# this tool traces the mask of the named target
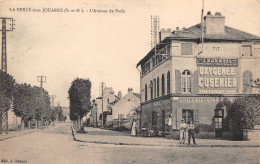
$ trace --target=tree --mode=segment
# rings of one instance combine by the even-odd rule
[[[236,140],[242,140],[243,138],[243,130],[248,129],[253,129],[255,125],[259,125],[260,123],[260,108],[259,110],[260,101],[259,96],[255,97],[245,96],[244,97],[240,97],[238,98],[232,103],[226,99],[224,99],[224,104],[226,107],[227,111],[227,115],[224,121],[224,127],[225,129],[230,131],[231,133],[231,139]]]
[[[33,104],[35,103],[34,100],[34,94],[33,89],[30,85],[26,84],[16,84],[15,87],[15,92],[14,96],[13,105],[14,112],[16,116],[21,117],[21,128],[23,131],[24,127],[24,123],[25,119],[27,121],[34,117],[35,113],[34,106]]]
[[[14,87],[15,81],[12,76],[1,70],[0,71],[0,101],[1,107],[0,105],[1,110],[5,111],[5,112],[9,110],[11,106],[12,98],[12,97],[14,93]]]
[[[81,126],[81,119],[90,111],[91,107],[90,97],[91,91],[91,81],[88,79],[84,79],[76,78],[72,83],[70,88],[68,92],[69,93],[70,105],[70,119],[75,122],[77,119],[78,121],[78,128],[82,127]]]
[[[29,121],[33,119],[33,118],[36,119],[36,127],[38,126],[37,123],[40,120],[44,120],[45,122],[50,120],[51,107],[50,106],[50,98],[48,94],[49,93],[45,91],[41,88],[36,86],[32,87],[30,85],[26,84],[16,84],[15,87],[15,91],[13,104],[13,108],[16,116],[21,117],[21,129],[24,129],[24,121]]]
[[[57,117],[57,111],[55,109],[51,109],[50,114],[50,119],[53,123],[53,125],[54,127],[54,123]]]
[[[12,97],[14,92],[14,87],[15,81],[12,76],[1,70],[0,71],[0,111],[2,111],[0,114],[7,112],[10,109],[12,101]],[[0,132],[2,132],[2,115],[0,115]]]

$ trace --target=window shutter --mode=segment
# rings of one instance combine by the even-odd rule
[[[196,71],[193,73],[192,80],[192,86],[191,90],[193,94],[197,94],[198,92],[198,86],[199,88],[198,83],[198,71]]]
[[[194,110],[194,116],[193,114],[194,119],[193,117],[194,121],[194,125],[197,126],[199,125],[199,111],[198,110]]]
[[[176,93],[181,93],[181,72],[179,70],[175,69],[175,87]]]

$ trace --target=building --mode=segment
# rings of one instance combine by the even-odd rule
[[[104,124],[105,124],[107,117],[111,117],[112,113],[112,110],[111,105],[112,105],[118,101],[119,99],[117,95],[116,96],[112,88],[113,87],[105,87],[103,90],[103,97],[97,97],[95,103],[96,103],[96,107],[97,113],[96,111],[98,118],[98,125],[101,126],[102,124],[102,109],[103,107],[104,120]],[[118,95],[121,96],[121,92],[119,92]],[[111,116],[108,116],[109,115]]]
[[[113,104],[113,110],[112,114],[113,120],[115,120],[119,118],[125,119],[133,115],[135,109],[139,107],[140,105],[140,94],[136,93],[134,93],[132,88],[128,88],[128,90],[127,94],[120,99],[114,106]]]
[[[197,24],[189,28],[184,28],[181,30],[177,27],[175,31],[167,30],[161,30],[160,34],[161,38],[160,43],[147,54],[137,65],[137,67],[141,66],[140,80],[141,96],[141,128],[155,128],[159,131],[165,132],[178,133],[180,123],[183,118],[186,122],[193,121],[196,126],[201,126],[200,135],[207,134],[208,138],[223,137],[222,122],[226,114],[226,110],[217,106],[224,96],[231,101],[237,97],[245,95],[253,95],[258,92],[248,85],[251,79],[255,79],[260,77],[260,72],[256,70],[260,67],[260,37],[249,34],[227,26],[225,26],[225,17],[218,12],[213,15],[209,11],[204,18],[203,39],[204,43],[201,42],[202,32],[201,24]]]

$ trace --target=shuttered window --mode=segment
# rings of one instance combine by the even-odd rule
[[[251,87],[253,77],[252,72],[247,70],[248,71],[244,71],[243,76],[243,93],[252,93],[253,90],[252,85]]]
[[[151,79],[150,84],[150,96],[152,100],[153,98],[153,83]]]
[[[191,46],[194,44],[190,43],[181,43],[181,55],[192,55],[192,51],[193,47]]]
[[[183,70],[182,77],[182,92],[185,93],[191,93],[191,75],[190,71],[186,70],[184,72]]]
[[[162,84],[162,96],[166,95],[165,94],[165,85],[164,74],[162,74],[162,80],[161,78]]]
[[[157,79],[157,97],[159,97],[159,85],[160,87],[159,83],[160,84],[159,80],[159,76]]]
[[[170,72],[168,70],[167,77],[167,94],[170,94]]]

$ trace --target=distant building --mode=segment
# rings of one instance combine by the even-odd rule
[[[154,127],[159,131],[177,133],[182,119],[187,122],[192,120],[197,126],[206,127],[203,130],[208,136],[217,137],[223,137],[222,122],[226,115],[226,109],[216,105],[221,101],[223,95],[232,101],[237,97],[245,95],[250,95],[254,96],[257,92],[254,88],[250,87],[251,80],[260,77],[260,72],[258,68],[260,68],[260,37],[225,26],[225,17],[217,12],[214,16],[210,12],[204,17],[205,25],[203,29],[204,37],[204,44],[201,43],[201,23],[188,28],[180,30],[179,28],[172,32],[161,30],[161,39],[160,43],[147,54],[136,66],[141,66],[140,86],[141,90],[141,127],[148,128]]]
[[[102,107],[103,105],[104,121],[104,125],[105,123],[107,114],[108,115],[112,115],[112,110],[111,105],[118,101],[119,100],[117,96],[117,94],[116,96],[112,88],[113,87],[105,87],[103,90],[103,100],[102,102],[102,97],[98,97],[95,102],[96,102],[98,121],[98,125],[101,126],[102,124]]]
[[[140,94],[136,93],[134,93],[132,88],[128,88],[128,93],[124,96],[114,105],[113,104],[112,110],[113,108],[112,115],[113,119],[118,119],[119,117],[123,118],[123,119],[128,117],[132,115],[133,115],[135,109],[139,107],[140,105]]]

